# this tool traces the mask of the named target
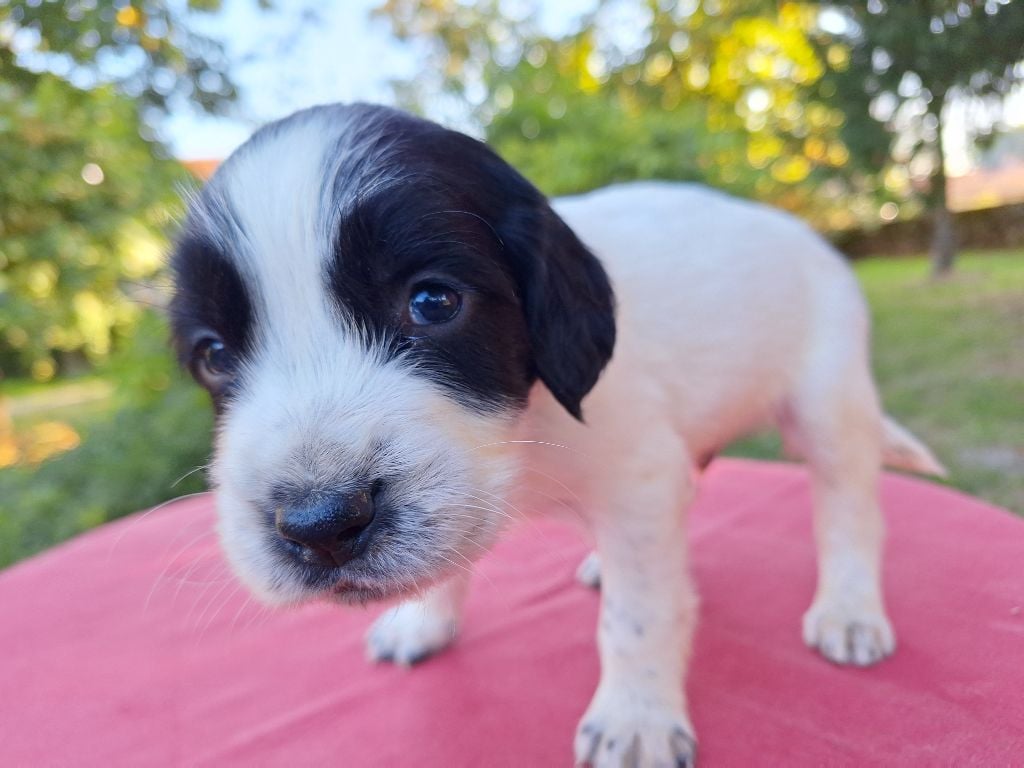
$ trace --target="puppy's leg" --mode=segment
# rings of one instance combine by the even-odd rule
[[[803,620],[803,636],[807,645],[820,651],[827,659],[840,664],[869,665],[894,652],[895,636],[884,609],[881,576],[884,524],[877,496],[881,461],[881,415],[874,386],[864,365],[833,378],[829,386],[807,389],[794,405],[796,438],[813,472],[815,503],[815,529],[818,553],[818,582],[815,597]]]
[[[616,472],[617,487],[604,489],[606,506],[593,512],[596,542],[601,564],[601,608],[598,639],[602,675],[597,691],[578,728],[575,743],[575,760],[599,768],[607,766],[679,766],[693,764],[696,742],[686,710],[682,679],[696,617],[696,598],[688,577],[683,510],[692,496],[688,465],[680,452],[660,450],[628,458]],[[652,445],[665,449],[665,442],[651,438]]]
[[[405,666],[416,664],[448,646],[454,639],[458,631],[462,609],[470,581],[470,572],[461,572],[430,588],[417,598],[411,599],[389,609],[374,622],[366,636],[367,656],[373,661],[388,661]]]
[[[601,576],[600,559],[596,551],[592,551],[585,557],[576,570],[576,578],[584,586],[594,589],[600,588],[601,580]]]

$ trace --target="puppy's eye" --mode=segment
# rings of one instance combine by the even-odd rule
[[[212,389],[222,388],[233,379],[235,371],[235,362],[233,356],[226,346],[219,338],[208,337],[199,341],[193,351],[194,369],[197,376],[203,384]]]
[[[425,283],[416,286],[412,292],[409,303],[409,313],[411,321],[418,325],[428,325],[444,323],[453,319],[458,313],[461,306],[461,295],[452,287],[438,283]]]

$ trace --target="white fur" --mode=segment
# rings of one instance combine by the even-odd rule
[[[868,364],[868,317],[854,278],[837,254],[804,224],[776,210],[687,184],[633,183],[555,202],[557,211],[606,265],[619,302],[615,356],[584,404],[585,425],[574,421],[539,383],[519,420],[474,415],[398,362],[368,352],[356,329],[341,331],[321,278],[332,224],[320,196],[327,154],[312,115],[308,131],[264,141],[231,161],[221,188],[248,237],[239,262],[260,290],[258,355],[244,373],[245,393],[220,432],[215,470],[225,547],[241,576],[258,592],[274,600],[307,598],[267,552],[252,507],[268,476],[290,475],[322,486],[346,477],[364,462],[384,463],[408,480],[392,491],[421,511],[410,516],[404,547],[379,556],[391,580],[385,588],[353,579],[362,598],[427,590],[384,615],[367,637],[370,657],[410,663],[453,639],[467,583],[460,570],[488,544],[506,518],[541,507],[568,507],[590,524],[599,556],[584,569],[589,583],[600,581],[603,597],[598,635],[602,680],[576,735],[576,759],[598,766],[690,764],[696,747],[681,686],[698,606],[688,575],[684,513],[694,494],[696,468],[733,439],[765,425],[779,426],[789,446],[808,460],[814,479],[821,580],[803,627],[805,641],[837,663],[869,664],[894,650],[894,637],[884,611],[880,582],[882,530],[876,487],[885,444],[902,451],[905,467],[925,467],[924,447],[883,419]],[[429,522],[432,534],[416,538]]]
[[[613,360],[584,404],[586,427],[568,419],[546,393],[539,390],[521,427],[523,437],[568,446],[568,451],[526,451],[524,457],[571,486],[580,511],[591,519],[601,560],[602,618],[598,633],[603,679],[577,736],[576,759],[598,766],[621,764],[624,701],[639,702],[660,714],[646,713],[632,730],[639,742],[639,765],[661,764],[675,723],[687,722],[680,681],[695,619],[695,601],[687,574],[683,521],[694,483],[692,467],[743,434],[770,424],[782,428],[787,444],[807,458],[814,472],[821,576],[819,590],[804,625],[804,640],[838,663],[870,663],[893,651],[893,634],[884,613],[880,582],[882,524],[875,488],[881,463],[882,417],[868,367],[868,317],[853,276],[837,254],[802,222],[771,208],[734,199],[698,186],[646,183],[620,186],[557,202],[557,211],[607,266],[619,301],[618,340]],[[594,745],[594,726],[606,738]]]
[[[447,646],[457,635],[462,605],[469,587],[469,569],[455,574],[445,581],[428,590],[422,595],[390,608],[376,621],[367,634],[367,656],[372,661],[388,661],[407,666],[415,663]]]
[[[585,517],[592,527],[601,561],[590,557],[580,571],[586,583],[602,585],[602,612],[598,635],[602,666],[601,683],[576,735],[576,759],[594,765],[688,765],[696,749],[681,687],[696,615],[696,596],[689,582],[685,542],[685,509],[693,495],[695,466],[739,436],[767,425],[780,427],[790,448],[807,459],[814,476],[821,581],[804,621],[803,640],[836,663],[870,664],[894,651],[895,639],[884,609],[880,581],[882,528],[876,486],[883,455],[883,436],[900,438],[899,462],[913,469],[937,470],[941,468],[918,442],[882,416],[868,366],[868,316],[854,278],[837,253],[805,225],[782,212],[686,184],[644,183],[619,186],[556,202],[556,210],[600,258],[611,276],[619,302],[617,347],[612,361],[584,404],[585,426],[571,419],[542,387],[537,388],[515,434],[524,469],[513,497],[517,510],[549,505],[552,498]]]
[[[427,377],[410,375],[410,361],[388,358],[377,341],[363,339],[363,330],[337,316],[341,311],[330,299],[324,276],[337,226],[321,187],[343,161],[326,142],[325,114],[313,111],[289,128],[244,147],[225,164],[207,191],[220,209],[232,212],[229,234],[210,212],[198,209],[205,231],[222,234],[227,243],[224,249],[257,290],[255,355],[241,373],[244,392],[219,427],[213,470],[223,546],[237,573],[252,591],[270,602],[295,602],[319,595],[292,579],[287,565],[267,547],[266,498],[270,482],[291,481],[309,488],[330,488],[361,473],[399,478],[387,485],[388,504],[406,509],[392,538],[401,545],[377,548],[364,558],[376,574],[353,573],[337,598],[354,601],[408,594],[463,568],[491,544],[508,515],[494,499],[502,498],[514,473],[516,457],[501,447],[511,425],[507,417],[483,416],[460,407]]]

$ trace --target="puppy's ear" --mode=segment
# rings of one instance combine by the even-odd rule
[[[551,207],[544,195],[485,144],[460,133],[432,126],[430,139],[417,146],[419,155],[432,156],[438,167],[448,175],[452,188],[463,190],[466,210],[478,210],[501,242],[506,261],[513,273],[526,322],[533,362],[531,374],[540,378],[563,407],[582,422],[581,404],[611,357],[615,340],[614,296],[607,276],[598,259],[589,251]]]
[[[614,297],[608,278],[601,264],[550,206],[541,194],[531,187],[530,192],[509,205],[497,222],[497,230],[516,276],[531,343],[535,373],[570,414],[582,421],[581,401],[593,387],[612,354],[615,338]]]

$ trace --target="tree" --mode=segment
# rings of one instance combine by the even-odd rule
[[[99,359],[108,353],[113,339],[130,325],[136,306],[128,297],[133,282],[151,276],[160,264],[161,236],[176,201],[175,183],[185,180],[183,172],[159,143],[158,121],[171,106],[192,103],[207,111],[221,109],[234,95],[221,46],[192,30],[195,13],[216,10],[220,0],[192,0],[188,4],[159,0],[144,0],[131,5],[113,0],[0,4],[0,204],[0,376],[27,373],[43,381],[77,359]]]
[[[826,81],[834,86],[832,103],[844,110],[847,120],[842,130],[845,143],[866,162],[880,165],[891,157],[899,167],[926,168],[924,198],[933,218],[932,270],[935,277],[950,273],[956,256],[956,236],[946,197],[946,154],[941,133],[953,100],[981,100],[997,116],[1006,93],[1024,77],[1024,3],[1005,0],[853,0],[830,5],[830,11],[840,20],[825,45],[838,45],[849,53],[838,57]],[[999,118],[968,126],[972,141],[991,133]]]
[[[386,0],[379,9],[399,37],[425,45],[434,77],[400,84],[404,103],[446,118],[463,119],[549,194],[573,192],[631,178],[695,179],[747,196],[768,199],[835,227],[852,224],[847,200],[850,156],[838,134],[844,116],[817,93],[827,66],[808,36],[817,20],[817,4],[727,0],[711,2],[667,2],[663,0],[598,0],[571,31],[557,36],[544,31],[538,20],[538,5],[491,0],[472,4],[455,0]],[[836,194],[819,194],[827,186]]]

